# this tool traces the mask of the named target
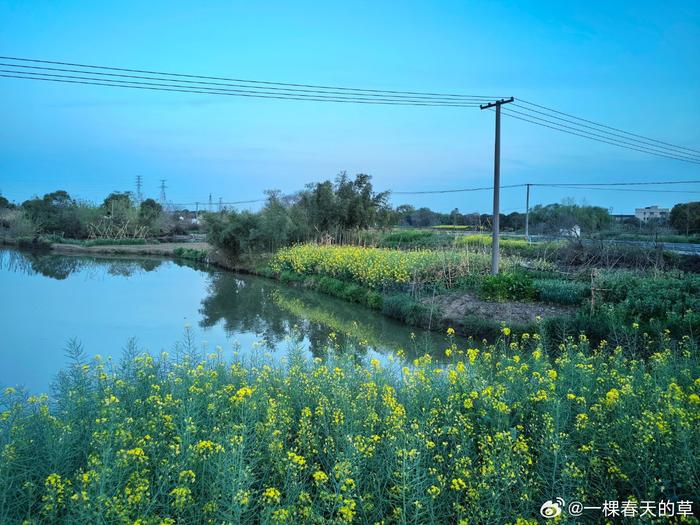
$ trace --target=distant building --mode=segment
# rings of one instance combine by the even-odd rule
[[[619,223],[623,223],[627,221],[633,220],[637,219],[636,218],[634,214],[611,214],[611,216],[615,222]]]
[[[648,206],[643,208],[635,208],[635,217],[643,222],[647,222],[650,220],[665,220],[669,218],[670,213],[670,209],[666,208],[660,208],[656,205],[652,206]]]

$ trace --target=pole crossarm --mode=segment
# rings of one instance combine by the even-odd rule
[[[480,105],[480,109],[484,110],[485,109],[489,109],[493,107],[495,107],[508,103],[514,102],[514,97],[511,97],[507,99],[502,99],[489,103]]]

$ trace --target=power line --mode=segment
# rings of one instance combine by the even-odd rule
[[[33,59],[4,56],[0,56],[0,59],[34,63],[52,64],[92,69],[138,73],[151,74],[184,78],[193,78],[209,80],[216,80],[272,86],[283,86],[297,88],[311,88],[323,90],[335,90],[351,92],[402,95],[410,95],[430,97],[447,97],[459,99],[491,99],[497,97],[487,96],[442,93],[373,89],[307,84],[256,80],[236,78],[174,73],[150,70],[144,70],[65,62]]]
[[[557,186],[565,187],[570,186],[628,186],[651,185],[667,185],[690,184],[700,184],[700,180],[686,180],[682,181],[655,181],[633,182],[598,183],[556,183]],[[542,186],[549,185],[549,183],[531,183],[532,186]]]
[[[513,113],[531,118],[543,122],[549,123],[564,129],[560,129],[561,132],[565,129],[572,130],[588,135],[587,138],[599,137],[614,142],[616,146],[625,147],[621,145],[631,146],[636,149],[650,153],[654,152],[658,154],[676,157],[680,160],[682,159],[700,162],[700,158],[686,153],[677,153],[663,149],[657,146],[641,146],[627,140],[616,139],[602,134],[584,130],[577,127],[568,126],[568,125],[531,115],[527,113],[512,109],[508,109],[508,114],[513,117]]]
[[[386,93],[369,94],[360,92],[356,93],[333,89],[325,89],[288,88],[273,86],[267,86],[263,88],[240,83],[183,80],[164,77],[97,72],[75,69],[29,66],[0,62],[0,66],[5,66],[14,68],[5,72],[53,76],[62,76],[43,72],[48,71],[68,72],[109,77],[132,78],[143,80],[152,80],[184,83],[186,87],[194,87],[188,84],[194,84],[196,88],[201,88],[201,85],[208,86],[223,86],[227,88],[242,88],[253,89],[257,92],[266,93],[263,89],[270,90],[275,93],[292,94],[307,93],[325,95],[342,95],[344,99],[348,95],[365,99],[403,100],[416,102],[427,101],[443,102],[448,103],[475,102],[487,100],[483,97],[467,96],[457,99],[449,97],[438,97],[418,95],[394,95]],[[25,69],[43,70],[41,72],[25,71]],[[17,68],[22,68],[19,72]]]
[[[585,186],[557,185],[559,184],[542,184],[534,185],[531,186],[555,188],[565,188],[575,190],[588,190],[611,191],[639,192],[652,193],[670,193],[693,194],[700,194],[700,191],[676,190],[658,190],[636,189],[628,189],[607,187]]]
[[[409,195],[432,194],[458,193],[461,192],[471,192],[489,190],[493,190],[493,185],[488,187],[465,188],[461,189],[439,190],[413,191],[392,191],[391,194],[394,195]],[[526,184],[514,184],[512,185],[502,185],[499,187],[503,189],[510,188],[524,187]]]
[[[548,114],[544,112],[528,108],[515,102],[513,106],[519,107],[527,112],[540,114],[550,118],[573,124],[576,126],[591,129],[606,134],[602,136],[610,135],[612,137],[617,137],[621,139],[626,143],[637,143],[655,149],[690,157],[697,157],[700,161],[700,152],[696,153],[688,153],[683,150],[694,151],[680,146],[658,146],[651,141],[645,141],[629,137],[622,134],[605,131],[597,127],[579,123],[573,120],[563,118]],[[524,114],[515,110],[510,110],[517,113]],[[552,122],[548,120],[546,122]]]
[[[90,77],[83,77],[63,75],[58,78],[46,78],[47,74],[27,73],[22,72],[18,75],[5,74],[7,70],[1,70],[0,77],[55,82],[113,87],[189,93],[236,96],[240,97],[270,99],[327,102],[404,106],[447,107],[478,107],[479,104],[430,102],[399,102],[380,100],[368,100],[345,97],[335,97],[309,96],[303,95],[287,96],[283,94],[275,94],[271,95],[261,91],[242,92],[241,90],[217,90],[210,88],[186,89],[186,86],[166,84],[95,79]],[[51,75],[51,77],[59,77],[59,75]]]
[[[655,139],[647,137],[603,124],[592,121],[563,112],[519,98],[517,101],[555,113],[573,118],[591,124],[630,135],[636,137],[668,146],[676,147],[682,149],[695,153],[700,153],[700,151],[693,149],[675,145]]]
[[[584,132],[579,133],[556,127],[552,125],[545,124],[511,114],[504,110],[504,114],[508,115],[509,117],[552,129],[591,140],[609,144],[615,146],[653,155],[696,164],[700,164],[700,161],[690,160],[685,158],[659,153],[635,147],[627,146],[614,142],[593,137],[583,134]]]
[[[480,103],[499,98],[481,95],[375,89],[270,81],[177,73],[17,57],[0,56],[0,65],[11,68],[0,70],[0,77],[40,81],[149,90],[283,100],[432,107],[479,107]],[[694,149],[665,142],[586,119],[520,98],[515,105],[523,111],[504,108],[504,114],[519,120],[602,143],[674,160],[700,164],[700,151]],[[67,73],[72,75],[48,73],[48,71]]]

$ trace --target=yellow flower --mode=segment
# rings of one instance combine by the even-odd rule
[[[320,470],[318,470],[314,472],[312,476],[315,482],[320,483],[318,484],[325,483],[328,479],[328,475],[324,472]]]
[[[434,485],[432,485],[427,489],[428,494],[434,498],[438,496],[441,492],[440,488]]]
[[[620,395],[619,389],[613,388],[606,393],[606,403],[610,406],[614,405],[619,399]]]
[[[466,484],[462,478],[453,478],[450,485],[452,490],[458,491],[466,489],[467,485]]]
[[[281,499],[281,492],[277,488],[269,487],[264,490],[262,495],[263,499],[266,503],[273,504],[278,504]]]
[[[508,327],[503,327],[501,331],[505,336],[509,336],[511,333],[511,329]]]
[[[455,334],[455,330],[451,327],[448,327],[447,330],[447,335],[453,335]]]

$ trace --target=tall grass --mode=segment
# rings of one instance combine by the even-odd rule
[[[700,368],[695,347],[686,339],[675,343],[662,334],[645,341],[652,358],[645,362],[626,355],[626,349],[590,348],[585,338],[565,342],[557,359],[549,359],[537,334],[524,334],[516,340],[506,328],[496,346],[465,348],[449,342],[454,364],[434,364],[428,355],[405,367],[397,361],[361,363],[332,351],[328,361],[306,359],[293,342],[289,356],[281,361],[259,356],[227,360],[220,351],[201,357],[189,336],[178,355],[139,355],[132,349],[118,366],[98,359],[88,362],[76,352],[74,365],[63,374],[51,399],[6,389],[0,414],[0,523],[418,523],[535,523],[542,502],[558,497],[600,506],[604,500],[689,500],[700,494],[697,460],[700,454]],[[589,518],[600,522],[600,513]]]

